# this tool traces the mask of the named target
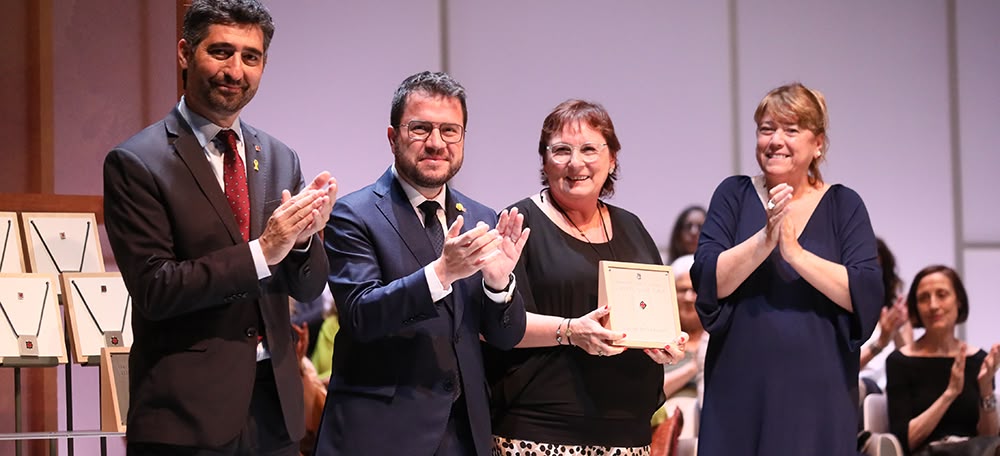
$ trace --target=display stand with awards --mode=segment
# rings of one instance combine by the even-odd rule
[[[663,348],[674,341],[680,334],[680,324],[674,277],[671,268],[667,266],[611,261],[601,261],[599,265],[599,293],[598,306],[609,306],[608,329],[626,334],[626,338],[618,341],[614,345],[632,348]]]
[[[0,365],[9,366],[52,366],[67,363],[61,313],[55,292],[56,278],[48,274],[0,274],[0,309],[4,318],[0,323]]]
[[[131,316],[131,298],[119,272],[109,273],[66,273],[62,275],[68,327],[74,362],[81,364],[96,364],[100,361],[101,348],[129,347],[132,341]]]
[[[100,368],[67,365],[62,371],[50,368],[67,361],[66,348],[74,343],[70,333],[63,331],[62,316],[65,312],[58,297],[62,287],[61,273],[104,272],[104,259],[98,235],[98,224],[103,222],[103,198],[99,196],[20,193],[0,193],[0,274],[0,294],[0,363],[2,379],[8,385],[13,379],[13,395],[8,392],[2,396],[13,398],[14,433],[0,433],[0,441],[14,441],[19,454],[26,440],[48,440],[50,455],[58,452],[60,440],[65,442],[69,454],[73,454],[76,438],[98,438],[101,442],[101,454],[106,454],[107,437],[123,438],[124,433],[99,431],[100,422],[84,422],[84,430],[74,427],[74,405],[81,405],[86,409],[93,409],[99,393],[88,386],[74,396],[74,377],[80,375],[97,377]],[[16,289],[11,288],[13,272],[25,276],[37,276],[29,273],[47,273],[49,290],[46,294],[44,285],[39,292],[48,297],[44,303],[38,301],[30,311],[20,308]],[[38,356],[24,355],[17,350],[19,336],[36,334]],[[96,307],[94,314],[105,333],[121,329],[122,314],[107,320],[118,320],[108,324]],[[47,426],[43,432],[26,431],[22,424],[35,428],[41,423],[57,423],[55,432]],[[26,303],[36,291],[27,290],[22,291]],[[131,334],[125,329],[120,340],[128,342]],[[58,392],[52,391],[58,377],[62,377]],[[23,369],[18,366],[47,367],[40,369]],[[100,359],[99,355],[91,358],[95,364]],[[16,304],[7,304],[12,298]]]
[[[0,212],[0,273],[21,273],[25,272],[24,265],[24,260],[21,250],[20,227],[15,213],[11,212]]]
[[[103,347],[100,354],[101,412],[101,431],[106,432],[126,432],[126,421],[129,404],[129,349],[124,347]]]
[[[58,274],[73,272],[104,272],[103,258],[97,231],[96,218],[94,214],[84,213],[37,213],[23,212],[21,216],[26,239],[29,262],[32,272]],[[57,291],[62,294],[61,288]]]

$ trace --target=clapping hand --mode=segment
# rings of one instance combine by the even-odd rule
[[[944,393],[954,398],[958,396],[964,388],[964,379],[967,345],[963,342],[960,346],[958,352],[955,357],[951,370],[949,382]]]
[[[980,388],[980,393],[985,395],[994,390],[993,381],[1000,365],[1000,344],[994,344],[989,351],[984,360],[977,378]]]
[[[304,247],[312,235],[322,230],[328,220],[334,204],[336,200],[338,186],[335,178],[332,178],[329,172],[323,171],[314,178],[312,182],[301,191],[300,194],[311,191],[319,193],[324,193],[321,197],[321,203],[314,213],[310,222],[296,238],[296,247]]]
[[[288,190],[282,190],[282,203],[270,216],[258,241],[267,264],[272,266],[281,262],[296,244],[301,244],[299,238],[308,227],[312,227],[318,231],[316,220],[320,218],[322,211],[326,210],[327,218],[330,210],[324,208],[332,204],[327,190],[307,188],[293,197]],[[324,224],[320,221],[319,228]],[[334,193],[336,187],[332,186]]]
[[[491,230],[485,222],[478,222],[475,227],[462,234],[461,229],[464,224],[463,216],[459,215],[446,234],[441,256],[433,264],[433,268],[438,278],[446,290],[452,282],[469,276],[479,271],[490,261],[499,254],[498,249],[503,240],[495,229]]]
[[[496,229],[497,234],[501,241],[498,247],[498,252],[486,262],[482,270],[485,284],[494,289],[502,289],[507,286],[510,275],[518,261],[530,233],[529,227],[522,229],[524,216],[518,213],[516,206],[509,211],[505,210],[500,213]]]
[[[778,245],[782,237],[782,230],[784,226],[784,221],[789,211],[789,207],[792,199],[793,188],[785,183],[781,183],[772,188],[769,193],[770,197],[765,206],[767,215],[767,223],[765,229],[766,240],[771,249]]]
[[[879,322],[881,330],[879,341],[880,347],[885,347],[888,343],[908,320],[908,311],[901,297],[890,307],[882,307]]]

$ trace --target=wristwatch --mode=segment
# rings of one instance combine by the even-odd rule
[[[996,409],[997,403],[997,399],[995,395],[990,394],[985,397],[981,398],[980,405],[981,409],[987,411],[991,411]]]

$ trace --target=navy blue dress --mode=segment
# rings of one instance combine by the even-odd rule
[[[699,456],[766,455],[856,455],[859,349],[875,328],[884,292],[876,256],[876,241],[864,203],[855,191],[840,185],[830,186],[798,238],[804,250],[846,267],[854,313],[847,312],[806,282],[781,256],[779,247],[727,298],[717,299],[716,265],[720,254],[756,234],[766,223],[766,212],[749,176],[734,176],[722,181],[713,196],[697,251],[691,277],[698,294],[696,306],[704,326],[711,335],[706,358],[705,393],[699,436]]]

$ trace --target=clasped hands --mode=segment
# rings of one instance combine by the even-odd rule
[[[481,221],[473,228],[461,234],[465,219],[460,214],[447,231],[441,256],[431,264],[444,289],[448,289],[454,281],[471,276],[481,270],[485,284],[494,289],[503,289],[507,287],[510,275],[519,258],[530,233],[530,228],[523,228],[524,214],[519,214],[517,208],[500,212],[496,228],[490,229],[488,225]]]
[[[790,263],[804,251],[798,241],[795,227],[791,219],[787,216],[790,212],[793,193],[794,188],[785,183],[780,183],[769,190],[770,198],[766,204],[767,218],[767,224],[764,230],[767,248],[772,251],[775,246],[780,247],[780,252],[783,258]]]
[[[628,348],[621,346],[612,345],[617,341],[625,338],[627,334],[608,330],[606,326],[610,310],[608,306],[603,306],[579,318],[569,319],[567,333],[572,334],[569,338],[572,344],[582,349],[589,354],[599,356],[611,356],[623,353]],[[659,364],[674,364],[685,357],[685,345],[689,338],[688,334],[682,331],[678,337],[671,343],[662,348],[643,348],[644,353]]]
[[[287,189],[282,191],[282,204],[271,214],[259,239],[260,246],[268,265],[272,266],[281,262],[294,247],[302,248],[306,246],[311,236],[323,229],[336,200],[337,182],[327,171],[323,171],[310,183],[293,197]]]

